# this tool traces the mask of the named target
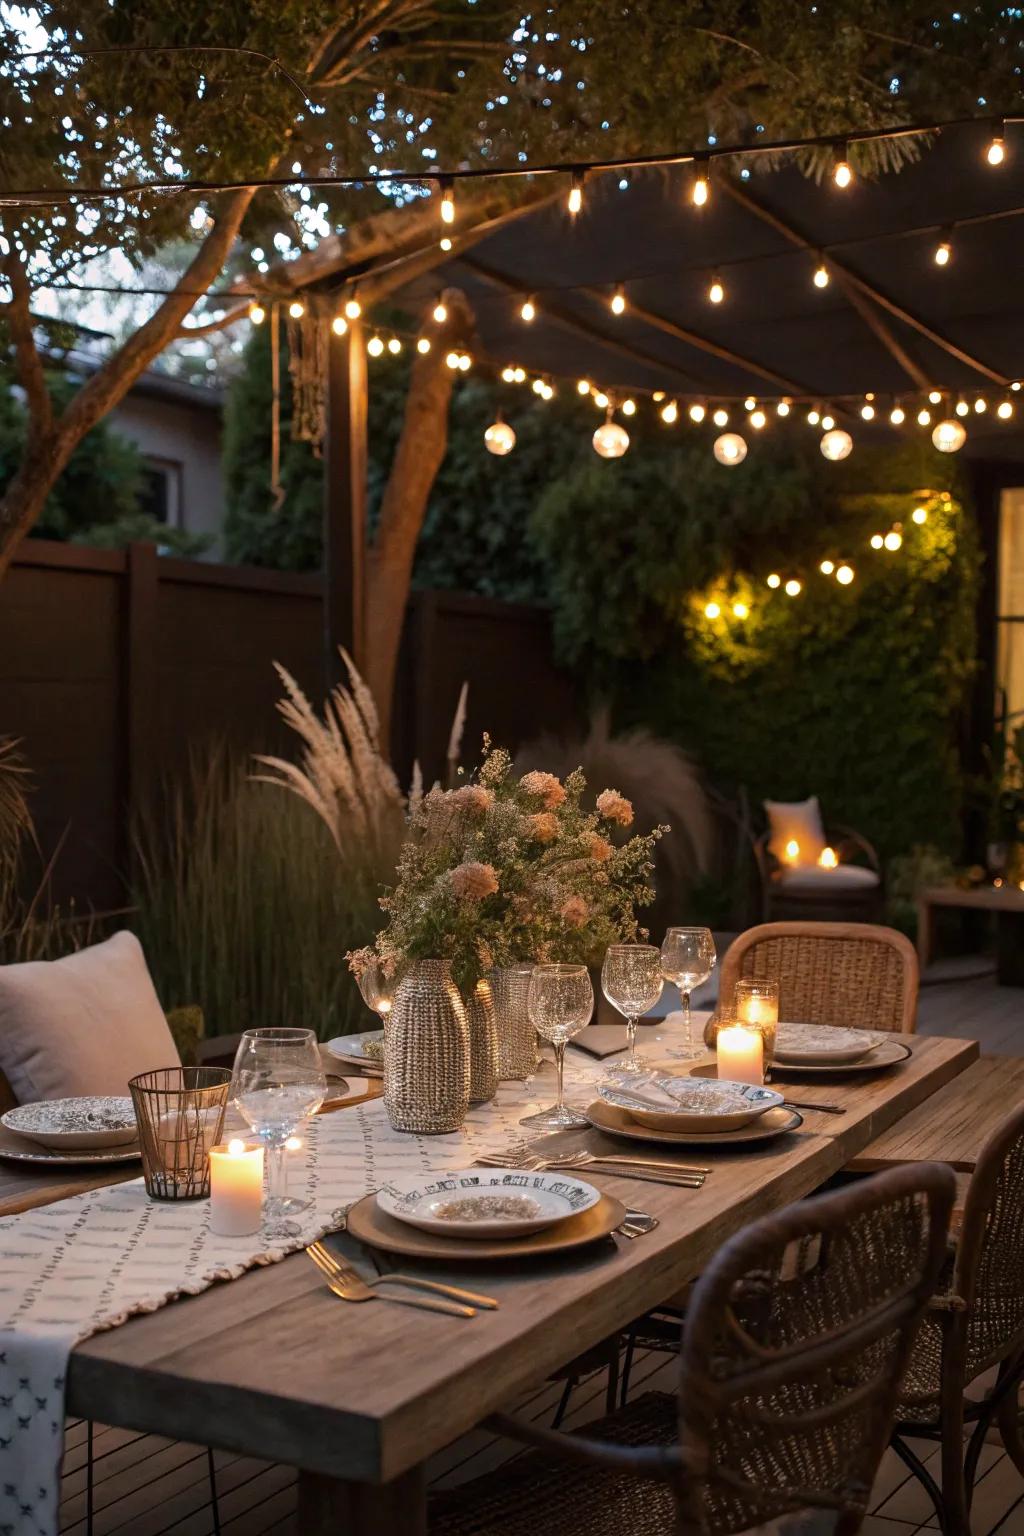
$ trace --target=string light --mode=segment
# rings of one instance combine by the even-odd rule
[[[344,308],[344,313],[346,318],[350,321],[356,320],[361,316],[362,308],[358,299],[353,296],[346,301]]]
[[[934,263],[942,268],[949,264],[952,256],[952,246],[949,234],[943,233],[934,250]]]
[[[288,311],[289,316],[293,319],[300,319],[305,313],[305,305],[299,300],[293,300],[289,306]]]
[[[891,410],[889,419],[892,425],[897,426],[902,425],[905,420],[905,412],[901,405],[896,404]]]
[[[822,258],[816,268],[813,275],[813,281],[815,286],[820,289],[824,289],[829,285],[830,276],[827,268]]]
[[[768,419],[762,409],[756,409],[750,413],[749,420],[750,425],[756,430],[760,430],[764,428]]]
[[[897,523],[884,537],[883,544],[886,550],[892,552],[899,550],[902,544],[902,533]]]
[[[1016,392],[1020,391],[1022,386],[1020,381],[1014,380],[1009,386],[1012,391]]]
[[[932,389],[928,395],[928,399],[931,404],[936,405],[940,404],[942,400],[942,395],[940,391],[936,389]]]
[[[743,621],[749,616],[749,606],[741,600],[737,600],[732,605],[732,613],[738,620]]]
[[[847,458],[853,448],[853,439],[849,433],[841,429],[830,429],[825,432],[820,441],[819,447],[822,454],[826,459],[834,462]]]
[[[459,354],[455,351],[449,351],[446,355],[445,361],[448,368],[454,371],[459,369]]]
[[[917,419],[918,424],[922,426],[927,426],[931,420],[931,413],[927,408],[923,408],[918,412]]]
[[[387,350],[393,355],[398,355],[402,349],[401,340],[396,336],[392,336],[387,343]]]
[[[784,589],[787,596],[793,597],[798,596],[802,589],[802,584],[797,578],[790,578],[785,583]]]
[[[776,413],[781,417],[786,417],[790,414],[791,406],[788,399],[783,399],[776,404]]]
[[[835,161],[832,174],[835,185],[839,188],[844,190],[849,187],[853,179],[853,172],[848,159],[848,146],[844,144],[837,148]]]
[[[618,316],[624,313],[626,306],[626,298],[621,284],[615,291],[610,301],[610,306],[612,313]]]
[[[755,397],[748,395],[744,401],[744,408],[747,412],[751,412],[755,410],[757,406],[757,402]]]
[[[348,330],[348,324],[343,315],[336,315],[332,321],[332,330],[335,335],[340,337],[346,334]]]
[[[665,390],[654,390],[651,397],[654,403],[659,403],[665,399]]]
[[[806,421],[813,426],[818,425],[821,419],[820,411],[813,407],[807,411]]]
[[[593,399],[595,405],[600,409],[605,409],[609,403],[608,396],[604,393],[599,391],[594,394]]]
[[[678,408],[677,404],[674,400],[668,402],[662,409],[660,414],[663,422],[668,425],[674,424],[678,417]]]
[[[833,561],[829,559],[825,559],[820,562],[819,569],[821,573],[827,576],[832,575],[835,569]]]
[[[870,544],[873,549],[880,550],[884,547],[884,538],[882,534],[877,533],[871,536]]]
[[[611,409],[609,405],[607,419],[593,434],[592,443],[595,450],[601,457],[608,459],[620,458],[629,448],[629,436],[623,427],[611,419]]]
[[[577,382],[577,392],[582,396],[586,396],[590,394],[591,390],[591,385],[589,380],[582,378]]]
[[[695,423],[700,424],[705,418],[706,412],[704,404],[699,403],[695,403],[690,405],[688,414],[691,420]]]
[[[455,208],[453,184],[450,179],[446,178],[439,182],[441,193],[440,216],[443,223],[450,226],[455,220]]]
[[[847,564],[841,564],[835,573],[837,582],[844,586],[851,584],[854,579],[854,572],[851,566]]]
[[[980,414],[985,412],[987,409],[987,402],[984,398],[979,396],[975,399],[974,406],[975,412]]]
[[[425,355],[431,351],[431,343],[428,337],[422,336],[417,340],[417,350],[420,355]],[[511,371],[506,369],[505,372],[507,374]]]
[[[631,417],[635,414],[637,409],[635,401],[631,398],[625,398],[621,404],[621,410],[623,415]]]
[[[835,426],[834,418],[829,413],[821,417],[821,427],[826,434],[832,431]]]
[[[367,350],[369,354],[374,357],[378,357],[384,352],[384,343],[382,339],[379,335],[375,334],[367,341]],[[448,366],[457,366],[457,363],[453,365],[450,361]],[[449,354],[450,357],[455,354]]]
[[[931,435],[933,444],[938,451],[945,453],[957,452],[963,445],[966,439],[967,433],[961,422],[953,418],[949,418],[939,422],[934,428]]]
[[[715,601],[710,601],[705,605],[704,612],[705,617],[711,620],[717,619],[721,613],[720,605]]]
[[[539,396],[543,396],[544,386],[544,381],[539,376],[533,380],[531,387],[534,393]]]
[[[725,408],[719,407],[714,411],[712,419],[715,426],[721,428],[727,426],[729,419],[729,413]]]
[[[574,217],[579,214],[583,205],[583,196],[584,174],[583,170],[574,170],[571,175],[570,189],[567,201],[567,208],[570,215]]]
[[[691,194],[693,204],[698,207],[703,207],[709,202],[710,188],[709,166],[705,157],[695,162]]]
[[[710,302],[716,305],[722,303],[725,297],[725,289],[720,277],[716,274],[712,279],[708,291],[708,298]]]
[[[523,303],[520,309],[520,318],[527,323],[531,323],[535,319],[536,313],[536,308],[534,303],[532,297],[528,297]]]
[[[1005,124],[1000,120],[996,125],[994,133],[986,151],[986,159],[988,164],[993,167],[1001,165],[1005,159]]]
[[[447,307],[442,300],[438,300],[432,312],[432,319],[439,325],[443,325],[446,321],[448,317],[448,312]]]
[[[727,432],[720,435],[715,441],[713,448],[714,457],[720,464],[730,467],[737,465],[743,461],[747,454],[747,445],[743,437],[733,432]]]
[[[257,325],[261,325],[264,321],[266,317],[266,310],[260,303],[253,303],[249,309],[249,318],[252,324]]]
[[[781,584],[781,577],[776,573],[772,573],[767,576],[766,582],[767,586],[773,590],[778,588]]]
[[[523,383],[526,379],[526,370],[518,365],[513,371],[513,379],[515,383]]]
[[[503,457],[512,451],[516,444],[516,434],[513,428],[503,421],[500,416],[485,430],[484,437],[485,446],[492,455]]]
[[[1013,405],[1011,401],[1007,399],[998,404],[996,415],[1001,419],[1005,420],[1011,418],[1013,414]]]
[[[447,236],[445,236],[440,239],[439,244],[441,250],[445,252],[450,252],[453,248],[453,242],[451,238]]]
[[[875,415],[875,407],[869,402],[865,402],[860,411],[862,419],[869,421],[873,419]]]
[[[919,505],[913,509],[911,516],[914,523],[920,526],[927,522],[928,514],[926,507]]]

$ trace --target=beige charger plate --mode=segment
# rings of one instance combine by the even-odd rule
[[[84,1150],[59,1151],[45,1147],[0,1125],[0,1158],[43,1167],[63,1167],[117,1164],[140,1160],[141,1153],[137,1143],[128,1148],[118,1147]]]
[[[369,1246],[389,1252],[420,1258],[448,1260],[490,1260],[513,1259],[574,1249],[608,1236],[626,1217],[626,1208],[621,1202],[607,1195],[588,1210],[538,1232],[519,1237],[491,1241],[437,1236],[411,1227],[387,1215],[377,1205],[375,1192],[366,1196],[348,1211],[346,1232]]]
[[[584,1112],[593,1127],[608,1135],[669,1146],[740,1148],[769,1141],[800,1127],[804,1121],[797,1111],[783,1107],[769,1109],[755,1120],[730,1131],[721,1130],[705,1132],[658,1129],[646,1126],[632,1119],[628,1112],[602,1100],[596,1100]]]

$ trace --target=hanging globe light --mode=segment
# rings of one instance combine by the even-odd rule
[[[830,461],[838,461],[846,458],[851,452],[853,448],[853,440],[850,434],[843,429],[833,428],[824,433],[819,444],[821,453]]]
[[[941,420],[934,428],[931,435],[935,448],[944,453],[953,453],[958,451],[963,445],[966,439],[967,433],[961,422],[953,418]]]
[[[487,428],[484,435],[485,446],[490,453],[496,456],[504,456],[511,452],[515,446],[517,440],[515,430],[499,417],[496,421]]]
[[[623,427],[611,419],[611,409],[609,408],[607,420],[593,433],[592,443],[595,450],[602,458],[615,459],[624,455],[628,449],[630,440],[627,432]]]
[[[743,461],[747,454],[747,445],[745,440],[740,434],[733,432],[724,432],[716,439],[713,445],[713,452],[716,459],[720,464],[730,467],[737,465]]]

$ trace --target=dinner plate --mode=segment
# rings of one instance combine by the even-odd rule
[[[22,1164],[53,1168],[119,1164],[139,1160],[141,1155],[137,1144],[127,1147],[102,1148],[94,1150],[58,1150],[44,1147],[0,1126],[0,1158]]]
[[[769,1070],[773,1079],[809,1076],[827,1076],[863,1074],[886,1070],[907,1060],[912,1054],[911,1048],[899,1035],[890,1035],[864,1059],[846,1063],[798,1063],[773,1061]],[[716,1063],[704,1063],[690,1068],[690,1075],[708,1078],[715,1077],[717,1070]]]
[[[364,1244],[387,1253],[450,1262],[454,1260],[472,1261],[513,1260],[547,1255],[586,1246],[609,1236],[625,1218],[627,1208],[619,1201],[605,1194],[589,1209],[537,1232],[520,1236],[495,1239],[475,1239],[424,1231],[397,1220],[379,1208],[375,1194],[369,1194],[349,1210],[346,1223],[347,1232]]]
[[[365,1047],[368,1042],[383,1042],[383,1028],[335,1038],[325,1043],[324,1049],[332,1056],[346,1064],[360,1067],[364,1072],[374,1075],[382,1075],[383,1069],[382,1060],[367,1054]]]
[[[504,1169],[484,1170],[477,1167],[425,1178],[421,1173],[393,1180],[377,1192],[377,1206],[390,1217],[429,1233],[473,1240],[507,1239],[535,1233],[591,1209],[601,1198],[600,1191],[578,1179],[558,1172],[538,1173]]]
[[[774,1049],[774,1059],[788,1064],[831,1065],[855,1062],[864,1058],[884,1041],[885,1035],[874,1031],[827,1025],[796,1022],[779,1022]]]
[[[632,1120],[627,1112],[598,1099],[584,1111],[593,1127],[612,1136],[668,1146],[712,1147],[741,1149],[768,1142],[802,1126],[803,1118],[797,1111],[786,1107],[771,1108],[755,1120],[732,1131],[721,1130],[705,1132],[662,1130],[642,1125]]]
[[[611,1072],[600,1084],[598,1091],[603,1100],[626,1112],[640,1124],[651,1128],[694,1132],[727,1131],[747,1124],[782,1103],[782,1096],[770,1088],[726,1080],[701,1080],[686,1075],[646,1074],[641,1075]],[[651,1100],[643,1103],[638,1094]]]
[[[138,1131],[132,1100],[126,1096],[82,1096],[29,1103],[8,1109],[0,1118],[4,1127],[45,1147],[60,1151],[89,1151],[119,1147],[124,1149],[137,1144]]]

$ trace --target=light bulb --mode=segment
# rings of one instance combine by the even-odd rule
[[[263,323],[266,317],[266,311],[264,307],[257,303],[250,305],[249,314],[249,319],[255,325],[259,325]]]
[[[781,577],[775,573],[770,573],[767,578],[767,584],[770,589],[777,589],[781,584]]]
[[[555,391],[552,385],[545,380],[540,394],[545,401],[549,401],[554,397]]]
[[[732,612],[734,616],[741,621],[746,619],[749,615],[749,607],[744,601],[737,601],[732,604]]]
[[[747,454],[747,445],[743,437],[733,432],[727,432],[720,435],[715,441],[713,447],[713,452],[717,462],[728,467],[736,466],[743,461]]]
[[[629,435],[621,425],[609,420],[597,428],[593,435],[592,442],[595,451],[602,457],[608,459],[620,458],[629,448]]]
[[[441,195],[440,214],[442,222],[447,225],[453,224],[455,220],[455,208],[453,188],[450,181],[442,181],[441,186]]]
[[[757,406],[757,402],[755,397],[748,395],[744,401],[744,409],[748,412],[752,412]]]
[[[974,404],[974,408],[975,412],[980,414],[985,412],[987,409],[987,402],[984,397],[976,397]]]
[[[870,544],[873,549],[880,550],[884,547],[884,537],[879,532],[871,536]]]
[[[885,536],[883,541],[885,549],[891,552],[899,550],[902,544],[902,533],[893,527]]]
[[[819,569],[821,573],[827,576],[833,574],[835,568],[833,562],[829,559],[825,559],[820,562]]]
[[[929,392],[928,399],[930,403],[936,405],[942,402],[942,393],[938,390],[934,389]]]
[[[454,371],[458,370],[459,366],[459,354],[455,351],[449,351],[446,355],[445,361],[448,368]]]
[[[591,385],[589,380],[582,378],[577,382],[577,391],[581,396],[585,396],[589,394],[591,390]]]
[[[567,201],[567,208],[570,215],[574,217],[581,211],[583,203],[583,173],[579,171],[573,171],[571,179],[571,183]]]
[[[712,419],[714,424],[720,428],[727,425],[729,418],[729,413],[725,408],[719,407],[714,411]]]
[[[538,377],[532,381],[531,387],[533,392],[539,396],[543,396],[544,382],[542,378]]]
[[[518,366],[513,369],[513,378],[514,382],[520,384],[525,382],[527,376],[524,368]]]
[[[784,590],[787,596],[794,597],[800,593],[802,589],[802,584],[797,578],[791,578],[785,582]]]
[[[464,353],[459,355],[458,364],[459,370],[464,372],[469,370],[472,364],[472,357],[468,354]]]
[[[351,321],[359,318],[362,312],[361,305],[355,297],[351,297],[346,302],[344,308],[345,317]]]
[[[841,564],[836,572],[836,580],[842,585],[849,585],[854,579],[854,570],[847,564]]]
[[[945,453],[957,452],[964,444],[967,434],[965,429],[961,422],[953,418],[948,418],[937,423],[931,434],[933,444],[938,451]]]
[[[401,353],[402,345],[399,338],[392,336],[387,343],[387,348],[390,354],[397,355]]]
[[[484,439],[486,448],[493,456],[504,456],[511,452],[516,443],[516,434],[512,427],[499,419],[492,424],[485,430]]]
[[[710,601],[705,606],[704,611],[705,617],[711,620],[717,619],[721,613],[720,605],[714,601]]]
[[[438,324],[444,324],[448,317],[448,311],[446,306],[443,301],[439,300],[436,304],[432,312],[433,320]]]
[[[1005,145],[1002,126],[999,130],[995,133],[986,150],[986,159],[989,165],[994,167],[1003,164],[1005,157]]]
[[[293,300],[289,306],[288,312],[290,317],[294,319],[299,319],[305,314],[305,305],[299,300]]]
[[[621,408],[622,414],[626,416],[633,416],[636,411],[636,402],[631,398],[627,398],[622,401]]]
[[[776,404],[776,413],[781,417],[786,417],[790,414],[791,406],[788,400],[783,399]]]
[[[370,355],[374,357],[378,357],[384,352],[384,343],[381,337],[375,334],[367,341],[367,350]]]
[[[1020,391],[1022,386],[1020,381],[1014,380],[1009,386],[1012,391],[1016,392]]]
[[[445,252],[450,252],[453,247],[453,242],[451,238],[447,236],[443,236],[439,242],[440,249]]]
[[[752,428],[759,430],[763,429],[766,424],[767,418],[763,410],[759,409],[755,409],[749,416],[749,422]]]
[[[829,413],[821,417],[821,425],[823,432],[828,433],[834,428],[835,424],[834,419]]]
[[[824,262],[821,262],[814,271],[813,278],[814,285],[820,289],[824,289],[829,285],[830,277]]]
[[[603,410],[608,406],[609,402],[608,396],[603,391],[597,391],[593,396],[593,401],[596,407]]]
[[[520,310],[520,316],[523,321],[529,323],[535,319],[536,311],[532,298],[527,298],[523,303]]]
[[[934,260],[936,265],[943,267],[949,264],[952,253],[952,248],[951,243],[948,239],[942,238],[936,246],[934,253]]]
[[[420,355],[425,355],[431,351],[431,342],[427,337],[421,336],[417,341],[417,350]],[[504,371],[508,373],[509,369]]]
[[[811,408],[807,413],[806,421],[811,425],[817,425],[821,419],[820,412],[815,408]]]
[[[853,449],[853,439],[849,433],[841,429],[830,429],[825,432],[820,441],[819,447],[821,452],[826,459],[835,462],[846,458]]]
[[[691,420],[695,423],[700,423],[704,420],[706,412],[704,404],[698,403],[694,403],[690,405],[688,414]]]
[[[652,400],[656,403],[660,403],[665,397],[665,391],[660,389],[652,392]]]
[[[712,280],[708,290],[708,298],[711,303],[716,304],[723,302],[725,295],[725,290],[720,278],[716,275]]]
[[[698,162],[695,166],[691,195],[693,204],[698,207],[703,207],[708,203],[710,192],[709,170],[706,163]]]
[[[875,410],[873,405],[868,402],[863,405],[860,413],[863,419],[869,421],[873,419],[875,415]]]
[[[912,512],[912,519],[915,524],[922,525],[927,521],[928,513],[926,508],[922,506],[916,506]]]
[[[620,315],[625,311],[626,305],[626,301],[624,293],[620,285],[615,291],[610,301],[610,307],[613,314]]]
[[[891,410],[889,419],[891,423],[896,426],[902,425],[905,420],[905,411],[901,406],[897,405]]]
[[[853,172],[848,159],[848,147],[844,144],[837,151],[832,174],[835,185],[842,190],[848,188],[853,179]]]
[[[926,408],[922,408],[917,415],[917,421],[919,425],[926,426],[931,422],[931,412]]]
[[[957,416],[968,416],[970,407],[965,400],[960,399],[955,408]]]
[[[662,409],[661,413],[661,418],[665,424],[671,425],[675,423],[678,417],[678,408],[675,401],[669,401]]]
[[[1003,400],[997,408],[997,416],[1001,419],[1006,420],[1013,416],[1013,404],[1008,400]]]

